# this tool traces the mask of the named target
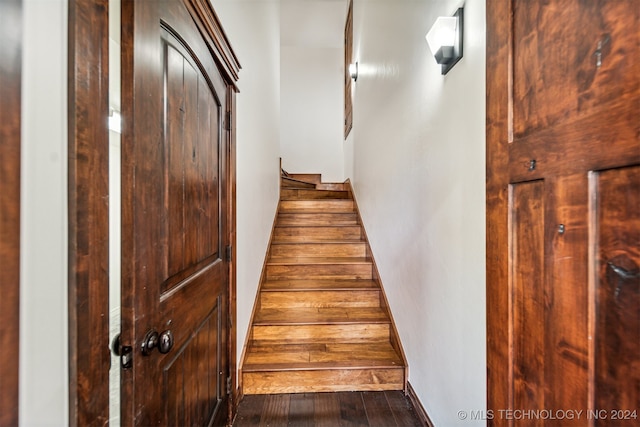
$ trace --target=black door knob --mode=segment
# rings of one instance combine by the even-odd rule
[[[160,353],[165,354],[169,352],[173,346],[174,342],[174,338],[171,330],[164,330],[159,336],[159,340],[158,349]]]
[[[154,329],[150,329],[147,333],[141,343],[141,348],[142,354],[146,356],[150,355],[154,348],[156,348],[158,344],[159,335]]]

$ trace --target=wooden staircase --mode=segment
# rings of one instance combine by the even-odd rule
[[[264,394],[310,392],[387,390],[405,390],[407,374],[406,362],[380,282],[349,183],[322,184],[319,175],[292,175],[284,173],[281,182],[281,197],[241,366],[242,390],[244,394]]]

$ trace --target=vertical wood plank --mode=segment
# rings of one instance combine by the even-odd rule
[[[486,202],[487,206],[486,219],[486,262],[487,266],[486,281],[487,285],[486,300],[487,326],[487,409],[495,411],[511,407],[512,399],[512,370],[504,368],[510,365],[509,332],[509,314],[508,257],[506,253],[508,246],[508,179],[507,170],[509,158],[508,143],[511,137],[512,115],[509,85],[512,81],[510,71],[512,60],[512,1],[506,0],[488,2],[486,11],[487,45],[486,72],[487,86],[486,115],[486,181]],[[508,424],[506,420],[494,419],[487,423],[493,426],[504,426]]]
[[[165,47],[166,51],[165,65],[166,96],[164,100],[167,118],[165,125],[166,132],[164,141],[165,147],[165,157],[168,161],[165,186],[167,193],[165,197],[166,210],[168,218],[168,231],[167,235],[172,237],[168,240],[169,250],[167,255],[168,263],[168,270],[165,279],[184,269],[185,252],[184,219],[185,211],[184,173],[184,152],[185,148],[184,143],[185,110],[184,105],[184,58],[174,47],[167,43]]]
[[[513,290],[513,305],[512,309],[513,323],[512,339],[513,345],[513,370],[514,374],[513,395],[513,407],[524,410],[544,409],[544,361],[545,353],[544,340],[545,336],[544,277],[544,198],[545,184],[542,180],[514,185],[512,189],[511,234],[512,260],[513,270],[511,279]],[[542,425],[543,421],[533,419],[530,425]]]
[[[640,411],[640,195],[640,166],[601,172],[597,174],[595,225],[596,248],[595,271],[595,378],[594,408],[607,411],[607,417],[596,420],[595,426],[633,426],[638,424],[638,419],[632,417],[633,411]]]
[[[301,393],[297,394],[291,395],[290,400],[290,405],[288,421],[290,425],[294,425],[300,427],[314,427],[313,418],[314,420],[315,401],[313,393]]]
[[[199,183],[200,179],[198,167],[198,159],[201,154],[198,138],[199,134],[198,111],[198,73],[189,62],[184,61],[184,103],[185,131],[183,139],[184,153],[183,163],[184,177],[183,185],[184,191],[184,208],[185,216],[183,225],[185,232],[185,268],[198,262],[198,235],[200,227],[200,204]]]
[[[344,139],[346,140],[352,128],[353,120],[352,79],[349,72],[349,66],[353,60],[353,0],[350,0],[345,24],[344,37],[344,121]]]
[[[0,292],[1,296],[0,301],[0,426],[13,426],[19,424],[19,349],[17,345],[19,341],[19,319],[20,283],[19,279],[20,261],[20,178],[21,146],[21,95],[22,31],[22,0],[0,1],[0,91],[0,168]]]
[[[265,405],[267,395],[246,395],[243,399],[238,408],[237,416],[233,426],[239,427],[250,426],[258,426],[260,422]]]
[[[107,121],[108,113],[108,0],[71,0],[69,4],[69,105],[68,185],[69,197],[69,402],[70,426],[104,425],[109,417],[109,367],[110,363],[108,313],[109,290],[108,265],[108,167],[109,149]]]
[[[390,407],[384,393],[376,392],[363,392],[362,395],[369,426],[374,427],[390,427],[397,425]]]
[[[340,414],[340,404],[337,395],[334,393],[316,393],[314,403],[315,407],[314,414],[314,422],[317,427],[329,427],[339,425],[340,421],[339,412]]]
[[[588,392],[588,295],[588,244],[587,210],[588,206],[588,179],[585,173],[545,179],[547,189],[545,212],[546,232],[545,275],[545,303],[547,307],[545,322],[545,397],[544,408],[586,408]],[[566,420],[565,425],[580,426],[584,424],[584,420]]]
[[[369,425],[367,419],[364,403],[362,397],[362,393],[358,392],[340,392],[342,393],[337,393],[340,405],[340,426],[345,427],[364,427]]]
[[[288,416],[290,405],[290,395],[286,394],[276,394],[274,395],[267,395],[264,405],[264,411],[261,418],[260,426],[279,427],[284,427],[288,425]]]
[[[185,419],[184,384],[185,380],[184,375],[184,356],[179,356],[173,362],[163,370],[163,391],[162,396],[166,406],[166,425],[185,425]]]
[[[413,407],[406,396],[400,391],[384,391],[385,395],[397,424],[400,427],[407,427],[420,426],[421,423],[413,409]]]

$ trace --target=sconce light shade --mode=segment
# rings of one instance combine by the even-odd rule
[[[358,75],[358,62],[356,62],[349,65],[349,74],[351,78],[355,81],[357,81]]]
[[[437,63],[442,65],[442,75],[446,74],[463,56],[463,8],[459,8],[456,12],[453,17],[439,17],[426,35],[426,39],[430,49],[435,58]]]

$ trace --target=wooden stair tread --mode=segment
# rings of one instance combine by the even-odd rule
[[[312,370],[356,368],[365,369],[373,367],[403,368],[402,360],[389,343],[332,343],[328,344],[287,345],[279,344],[250,346],[247,353],[243,370],[247,372],[271,370]]]
[[[298,307],[293,308],[274,308],[262,309],[257,311],[254,319],[254,325],[316,325],[339,324],[370,323],[390,323],[390,320],[386,312],[381,307],[351,307],[347,308],[339,307],[324,307],[320,308]]]
[[[302,265],[306,264],[321,265],[334,265],[357,264],[371,264],[372,260],[367,257],[277,257],[275,258],[270,258],[266,265]]]
[[[266,281],[263,285],[262,292],[281,291],[311,291],[334,290],[346,290],[379,289],[378,283],[373,280],[324,280],[303,279],[299,280],[276,280]]]

